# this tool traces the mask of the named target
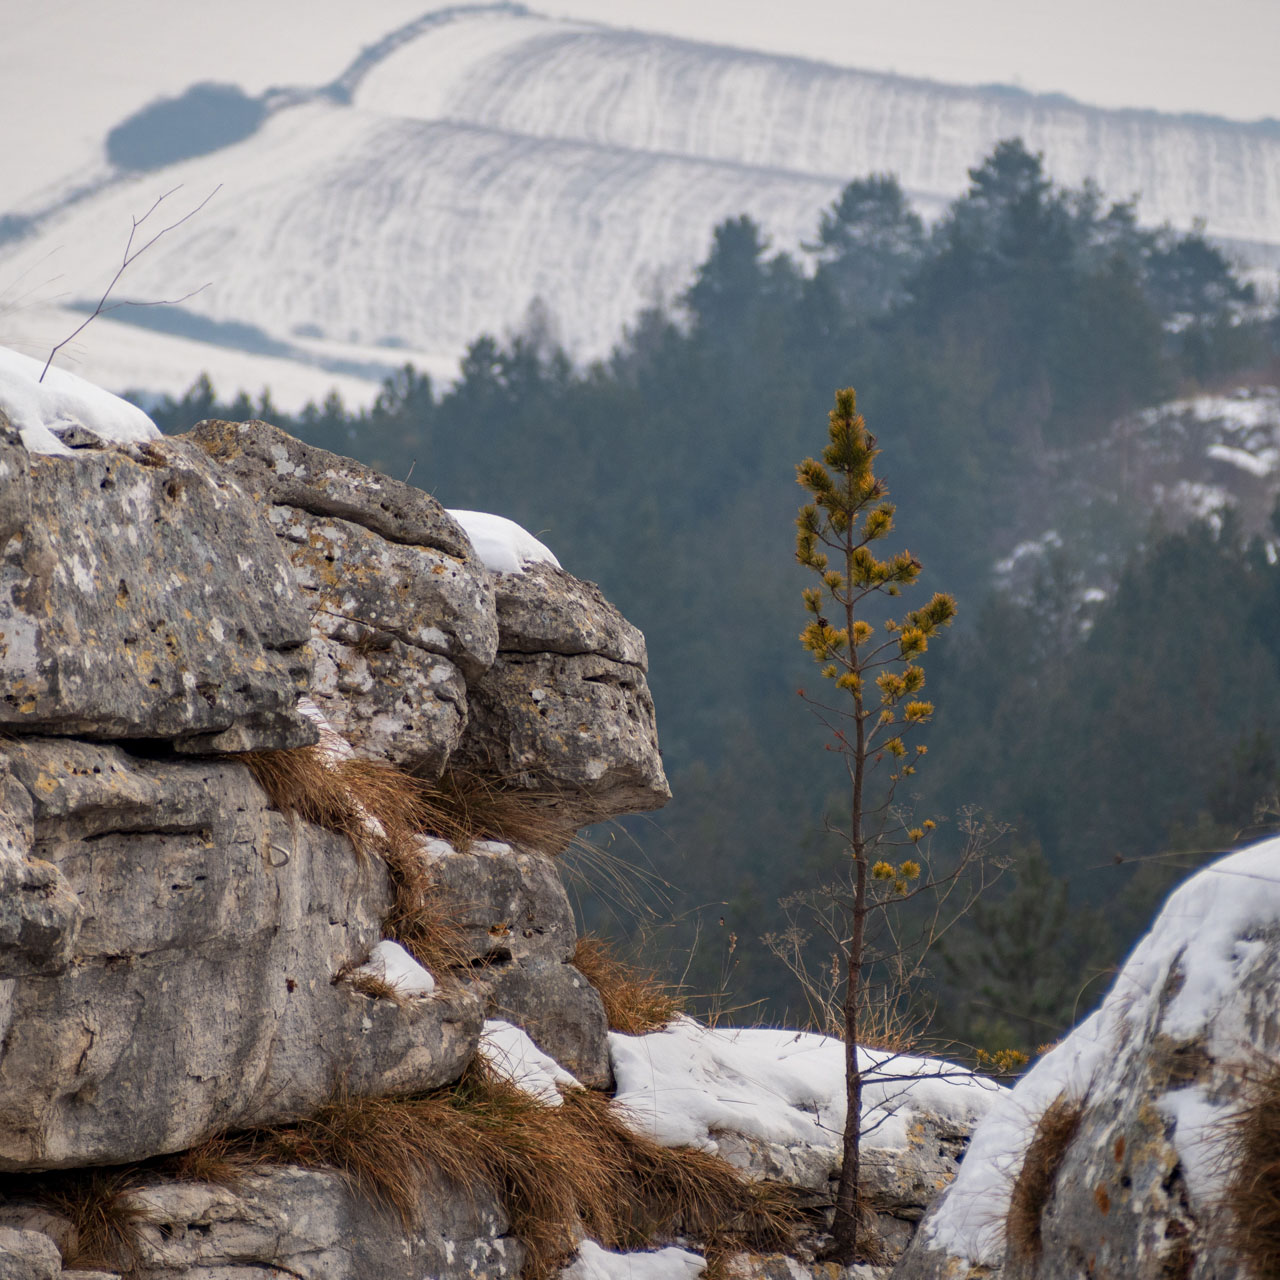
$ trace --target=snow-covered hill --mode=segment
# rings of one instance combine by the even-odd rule
[[[367,21],[344,70],[328,83],[272,94],[267,119],[251,137],[221,150],[139,176],[84,170],[42,196],[27,196],[9,209],[35,226],[29,235],[0,244],[0,339],[34,352],[76,326],[71,312],[28,305],[4,314],[4,302],[16,296],[71,306],[95,300],[114,270],[133,217],[179,183],[171,204],[179,215],[220,184],[211,204],[132,266],[121,296],[171,299],[208,285],[178,308],[122,313],[97,322],[72,356],[88,374],[176,392],[205,366],[221,389],[268,384],[285,408],[336,383],[349,398],[367,398],[380,375],[406,360],[446,374],[471,338],[518,327],[536,299],[546,304],[566,345],[579,359],[603,355],[642,305],[682,290],[719,220],[744,211],[760,220],[778,247],[794,248],[814,232],[819,211],[854,175],[894,170],[925,214],[934,214],[966,184],[966,172],[999,138],[1021,134],[1063,183],[1091,178],[1118,197],[1141,191],[1141,217],[1184,227],[1203,216],[1211,233],[1258,262],[1280,258],[1280,135],[1263,126],[1094,108],[1006,90],[959,88],[544,17],[507,3],[440,10],[368,38]],[[179,331],[163,340],[123,320],[128,315]]]

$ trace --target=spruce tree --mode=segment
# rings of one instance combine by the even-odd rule
[[[898,785],[912,776],[925,746],[908,747],[908,737],[931,719],[934,706],[920,697],[926,679],[919,661],[932,638],[955,618],[955,599],[939,592],[924,607],[884,621],[882,633],[865,616],[883,596],[896,596],[919,577],[922,564],[906,550],[880,560],[871,547],[892,532],[895,510],[884,482],[875,475],[876,441],[856,408],[855,391],[839,390],[829,421],[829,442],[819,459],[809,458],[797,466],[797,480],[810,496],[797,515],[797,560],[819,579],[802,593],[811,619],[800,637],[836,691],[835,703],[809,699],[844,759],[848,780],[847,827],[839,831],[851,865],[849,892],[843,900],[844,1029],[847,1109],[841,1171],[829,1258],[847,1265],[855,1260],[859,1248],[860,1128],[863,1074],[859,1061],[859,1026],[865,1000],[869,950],[868,927],[870,914],[940,882],[922,868],[934,822],[913,826],[894,802]]]

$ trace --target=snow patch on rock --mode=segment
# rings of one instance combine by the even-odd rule
[[[577,1259],[561,1273],[561,1280],[690,1280],[703,1275],[706,1264],[705,1258],[686,1250],[670,1246],[659,1250],[628,1253],[616,1253],[606,1250],[589,1240],[584,1240],[579,1247]]]
[[[998,1265],[1004,1252],[1003,1228],[1012,1187],[1043,1111],[1059,1097],[1104,1107],[1109,1091],[1123,1089],[1129,1060],[1155,1031],[1176,1041],[1201,1041],[1210,1060],[1229,1061],[1243,1053],[1251,1038],[1240,1003],[1232,999],[1263,945],[1259,936],[1280,924],[1280,839],[1270,839],[1225,857],[1189,879],[1171,895],[1149,933],[1138,943],[1100,1008],[1028,1072],[1010,1093],[1002,1094],[975,1131],[959,1176],[934,1214],[921,1226],[922,1242],[973,1265]],[[1203,1203],[1213,1200],[1229,1170],[1214,1158],[1215,1140],[1235,1104],[1215,1101],[1197,1086],[1167,1091],[1156,1103],[1173,1122],[1172,1140],[1194,1196]]]
[[[559,562],[550,549],[515,522],[501,516],[488,513],[463,510],[449,510],[448,514],[463,527],[483,563],[493,573],[522,573],[526,565],[543,561],[559,568]]]
[[[435,991],[436,983],[432,974],[422,966],[402,947],[393,941],[383,940],[373,948],[367,961],[355,971],[356,975],[370,976],[386,982],[404,997],[428,997]]]
[[[619,1102],[637,1128],[665,1145],[718,1151],[717,1134],[735,1134],[769,1143],[837,1151],[846,1116],[844,1046],[841,1041],[812,1033],[762,1028],[712,1029],[682,1017],[666,1029],[635,1037],[614,1033],[609,1036]],[[906,1148],[912,1115],[923,1108],[968,1127],[1007,1092],[995,1082],[945,1061],[860,1049],[860,1065],[864,1073],[863,1133],[867,1147],[889,1150]]]
[[[67,371],[51,366],[45,372],[43,362],[0,346],[0,407],[20,433],[24,446],[31,452],[47,454],[71,454],[56,433],[79,425],[108,443],[136,443],[159,438],[161,433],[146,413],[128,402]]]
[[[523,1030],[503,1020],[487,1020],[478,1050],[499,1075],[509,1080],[523,1091],[551,1106],[562,1105],[560,1086],[581,1088],[579,1081],[537,1046]]]

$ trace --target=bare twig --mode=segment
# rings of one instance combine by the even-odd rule
[[[220,183],[196,206],[176,221],[164,227],[138,248],[133,248],[137,231],[166,199],[181,188],[176,187],[160,195],[141,217],[134,216],[120,265],[105,290],[93,312],[73,332],[51,349],[38,381],[42,383],[57,352],[74,340],[92,321],[105,312],[126,305],[173,305],[186,300],[208,287],[207,283],[177,299],[156,300],[149,302],[128,302],[106,305],[112,291],[130,265],[166,234],[180,226],[202,210],[221,188]]]

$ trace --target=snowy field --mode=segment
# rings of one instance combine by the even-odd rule
[[[66,332],[67,310],[97,297],[114,268],[133,217],[175,186],[174,205],[219,193],[199,215],[133,265],[117,296],[148,300],[191,296],[186,338],[125,324],[126,312],[94,325],[61,362],[113,386],[179,394],[204,369],[222,393],[268,389],[285,410],[337,388],[348,403],[368,403],[384,373],[407,361],[448,378],[466,344],[483,332],[518,332],[535,306],[546,306],[567,349],[581,361],[604,355],[645,304],[679,297],[720,219],[749,212],[779,248],[793,250],[814,235],[818,213],[852,176],[894,170],[927,217],[966,187],[966,173],[1000,138],[1018,135],[1045,153],[1055,178],[1075,185],[1089,177],[1120,198],[1140,191],[1143,220],[1186,228],[1203,216],[1209,231],[1264,261],[1280,258],[1280,132],[1208,119],[1093,109],[1065,99],[955,86],[593,24],[494,3],[432,12],[395,0],[332,20],[254,19],[260,38],[226,47],[232,24],[221,7],[175,24],[139,0],[126,7],[149,17],[146,39],[122,57],[114,75],[89,75],[98,106],[90,113],[70,91],[52,99],[38,129],[7,132],[7,214],[35,219],[31,235],[0,242],[0,341],[31,352]],[[245,141],[138,176],[114,172],[103,149],[108,130],[147,102],[213,78],[271,98],[265,122]],[[47,7],[64,56],[54,76],[69,76],[93,31],[108,46],[128,15],[67,1]],[[52,29],[33,19],[0,61],[7,93],[33,76],[13,51],[53,39]],[[263,343],[233,337],[229,326],[251,326]],[[147,73],[128,70],[145,48]],[[74,11],[77,39],[62,34]]]

